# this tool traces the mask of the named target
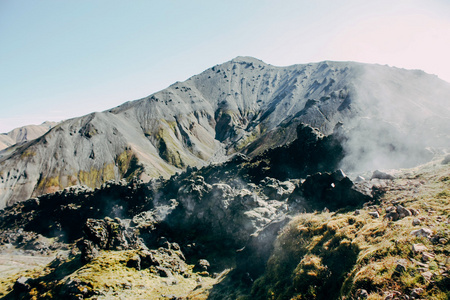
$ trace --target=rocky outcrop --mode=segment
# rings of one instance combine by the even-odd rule
[[[89,262],[97,256],[99,250],[121,250],[145,248],[145,246],[139,238],[135,234],[134,230],[127,230],[127,226],[118,218],[112,219],[107,217],[102,220],[91,219],[87,219],[83,227],[84,238],[78,242],[78,247],[81,251],[81,259],[85,262]]]
[[[354,184],[340,169],[332,173],[326,172],[309,175],[301,185],[297,187],[291,195],[289,201],[295,205],[308,211],[315,210],[322,210],[324,207],[330,210],[336,210],[347,206],[354,207],[362,205],[373,198],[371,194],[365,189],[358,184]]]

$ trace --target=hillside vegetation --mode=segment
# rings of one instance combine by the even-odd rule
[[[365,299],[364,293],[368,299],[406,299],[405,295],[415,299],[450,299],[450,243],[449,239],[450,229],[450,166],[435,161],[424,166],[408,170],[403,170],[397,179],[380,183],[385,194],[379,199],[379,203],[361,209],[331,213],[322,212],[297,215],[282,231],[277,239],[274,250],[268,262],[266,273],[253,284],[250,299]],[[418,215],[410,215],[398,220],[390,220],[388,211],[396,204],[417,211]],[[372,212],[379,212],[380,218],[374,218]]]
[[[363,185],[372,187],[372,198],[363,205],[343,207],[331,212],[326,208],[313,211],[306,204],[302,213],[294,199],[299,194],[291,189],[284,201],[290,208],[285,220],[279,219],[266,223],[257,218],[261,224],[241,232],[234,237],[245,244],[232,244],[226,225],[214,225],[218,214],[200,220],[196,213],[205,214],[208,210],[208,204],[186,211],[177,209],[175,202],[157,209],[160,213],[164,211],[181,221],[176,225],[159,223],[157,214],[143,219],[132,218],[139,230],[130,235],[121,224],[127,219],[88,219],[82,234],[75,234],[76,245],[63,243],[60,238],[46,240],[49,255],[59,248],[59,256],[46,266],[4,275],[1,280],[1,292],[5,299],[112,299],[383,299],[448,299],[450,295],[449,285],[450,217],[450,164],[441,164],[442,158],[416,168],[397,170],[393,179],[378,179],[364,180]],[[13,246],[16,252],[22,249],[36,249],[37,240],[26,235],[10,244],[3,242],[3,250]],[[235,164],[190,171],[204,175],[207,182],[221,170],[226,174]],[[198,201],[210,201],[205,183],[198,182],[178,189],[182,195],[188,187],[206,195]],[[246,223],[244,216],[251,218],[261,208],[250,210],[236,220]],[[191,229],[181,218],[183,212],[194,218]],[[258,199],[271,192],[267,180],[259,186],[266,191],[258,195]],[[131,188],[130,199],[139,198],[140,188]],[[280,211],[279,205],[274,202],[264,210]],[[3,214],[3,220],[13,220],[14,212],[10,211],[8,216]],[[73,207],[84,204],[71,200]],[[144,244],[135,239],[136,234],[144,240]],[[24,214],[24,205],[16,205]],[[208,223],[209,231],[201,230]],[[225,195],[214,194],[223,200]],[[143,218],[144,214],[132,213]],[[94,242],[94,247],[85,248]],[[21,228],[20,222],[14,222]]]

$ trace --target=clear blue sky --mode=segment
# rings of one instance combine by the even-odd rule
[[[253,56],[273,65],[286,65],[326,60],[348,60],[384,64],[411,69],[422,69],[450,82],[450,0],[379,0],[375,1],[357,0],[278,0],[179,1],[51,0],[0,0],[0,132],[6,132],[18,126],[41,123],[46,120],[57,121],[111,108],[129,100],[141,98],[164,88],[176,81],[182,81],[216,64],[222,63],[240,55]]]

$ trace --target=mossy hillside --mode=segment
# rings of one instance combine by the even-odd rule
[[[266,132],[266,128],[262,128],[262,126],[258,124],[251,132],[240,139],[238,140],[234,150],[238,152],[242,150],[255,141],[262,135]]]
[[[62,189],[62,185],[60,181],[60,177],[58,176],[54,176],[56,177],[42,177],[39,179],[35,189],[35,193],[33,194],[42,194],[51,193],[56,191]]]
[[[41,175],[38,181],[35,189],[34,194],[37,195],[45,194],[55,192],[62,189],[67,186],[70,186],[78,184],[85,185],[94,188],[109,180],[116,179],[116,173],[114,164],[104,164],[104,167],[100,169],[94,168],[96,167],[91,167],[89,171],[80,170],[78,174],[68,175],[61,175],[46,177]]]
[[[386,295],[396,292],[409,296],[414,288],[423,288],[422,299],[448,299],[450,295],[449,273],[450,265],[449,221],[450,211],[450,197],[447,196],[450,166],[431,166],[410,171],[404,171],[402,176],[386,187],[386,193],[381,200],[380,206],[363,209],[358,216],[354,212],[340,213],[320,213],[299,215],[289,224],[279,236],[272,256],[268,262],[265,274],[254,283],[250,299],[345,299],[353,299],[359,289],[365,289],[369,294],[368,299],[385,299]],[[410,216],[397,221],[371,217],[368,213],[377,209],[383,217],[385,208],[394,204],[420,210],[419,216]],[[430,262],[423,261],[422,254],[413,252],[413,245],[421,243],[434,255]],[[430,239],[411,235],[411,231],[422,228],[432,229],[435,238]],[[398,264],[403,264],[406,269],[403,273],[396,271]],[[420,226],[413,226],[412,221],[416,218],[422,220]]]
[[[99,169],[91,167],[89,171],[80,170],[78,173],[78,179],[81,185],[85,185],[89,187],[94,188],[109,180],[116,179],[115,164],[104,164],[103,168]]]
[[[0,298],[5,299],[11,299],[9,298],[3,298],[12,292],[14,284],[17,279],[22,276],[32,278],[42,277],[48,275],[48,270],[45,265],[40,266],[30,267],[29,269],[21,271],[5,276],[5,274],[1,274],[0,279]]]
[[[16,279],[22,275],[33,279],[35,283],[32,288],[27,294],[23,294],[24,299],[60,299],[67,296],[67,284],[74,280],[81,282],[80,291],[85,289],[83,299],[171,299],[175,296],[185,299],[207,299],[210,288],[222,279],[203,276],[193,272],[193,265],[189,265],[184,276],[175,273],[170,277],[162,277],[152,268],[140,270],[127,266],[127,261],[136,256],[139,250],[125,250],[121,251],[101,251],[97,258],[85,265],[81,263],[79,256],[73,256],[64,260],[56,259],[44,268],[29,270],[4,279],[0,283],[0,296],[13,299],[12,287]]]
[[[201,277],[192,271],[193,267],[192,265],[188,267],[188,276],[182,276],[174,273],[174,278],[159,277],[153,269],[136,270],[135,268],[127,267],[127,261],[137,254],[137,250],[131,250],[127,251],[103,251],[98,258],[76,271],[72,276],[78,278],[83,282],[90,284],[93,290],[102,291],[106,295],[97,299],[107,299],[112,296],[121,296],[130,299],[170,299],[172,294],[181,297],[187,297],[187,299],[206,299],[207,293],[200,297],[189,297],[189,295],[196,287],[200,288],[204,291],[212,287],[216,280],[210,277]],[[172,283],[176,280],[176,284]]]
[[[144,167],[139,164],[139,160],[130,148],[127,148],[120,154],[116,157],[115,162],[121,177],[129,181],[133,177],[138,177],[144,171]]]
[[[167,126],[160,126],[158,130],[155,135],[156,140],[158,144],[157,148],[159,153],[160,157],[170,164],[178,168],[182,169],[189,165],[193,165],[197,164],[185,154],[185,151],[180,143],[176,138],[174,133],[175,129],[168,124]]]
[[[329,214],[306,214],[298,217],[290,223],[278,237],[272,257],[268,261],[266,274],[253,285],[252,297],[259,299],[289,299],[300,295],[305,299],[334,299],[338,294],[346,273],[350,271],[355,264],[359,249],[358,245],[351,242],[353,233],[365,222],[362,217],[347,219],[334,216]]]

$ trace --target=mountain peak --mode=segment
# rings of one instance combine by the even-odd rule
[[[249,56],[238,56],[231,60],[231,62],[238,63],[255,63],[267,65],[268,64],[259,59]]]

